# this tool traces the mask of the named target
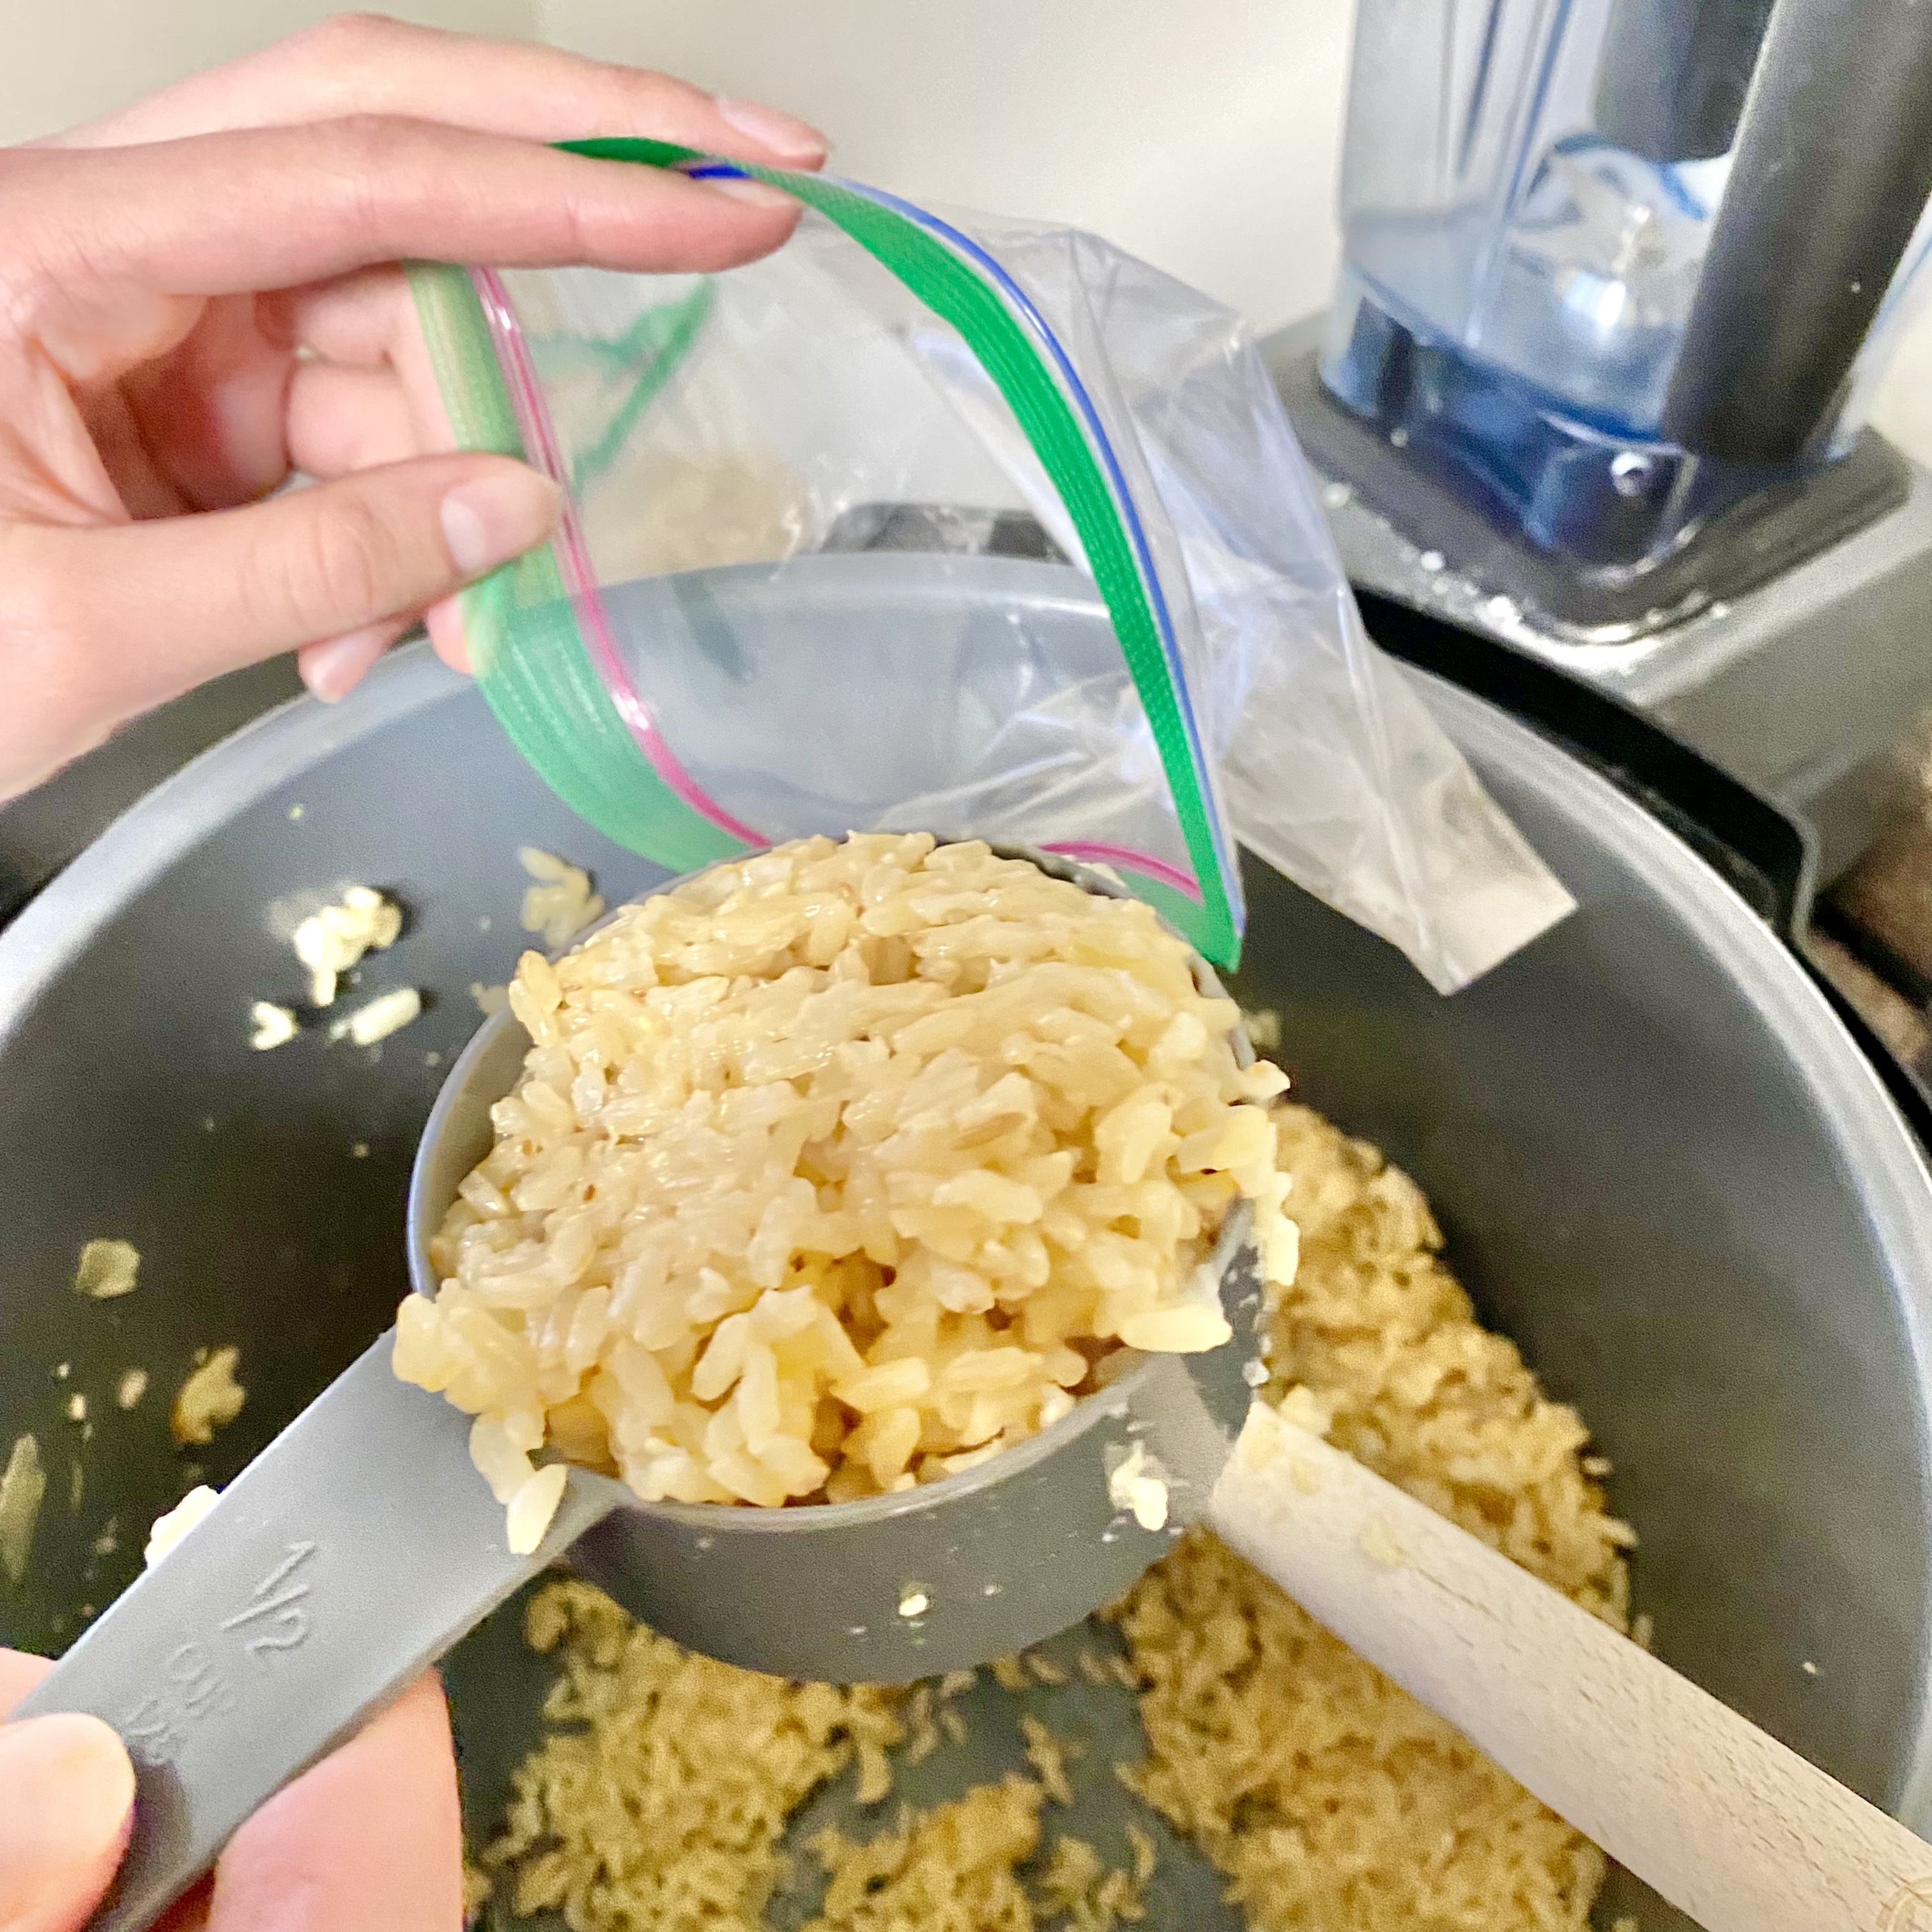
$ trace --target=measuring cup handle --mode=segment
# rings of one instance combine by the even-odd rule
[[[231,1484],[209,1515],[118,1600],[12,1714],[91,1712],[110,1724],[126,1743],[138,1774],[134,1831],[116,1882],[91,1932],[140,1932],[211,1864],[231,1834],[265,1800],[388,1703],[515,1588],[560,1554],[622,1494],[615,1485],[574,1472],[544,1544],[533,1556],[513,1556],[506,1546],[504,1512],[469,1461],[466,1419],[440,1398],[396,1381],[390,1366],[393,1333],[376,1343]]]

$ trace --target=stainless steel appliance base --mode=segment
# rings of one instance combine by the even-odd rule
[[[1351,580],[1560,666],[1640,709],[1810,825],[1818,841],[1820,878],[1828,880],[1851,863],[1872,838],[1882,799],[1874,767],[1910,718],[1932,699],[1932,472],[1912,464],[1906,501],[1896,510],[1744,594],[1633,637],[1622,626],[1590,636],[1540,620],[1483,578],[1480,560],[1425,548],[1362,495],[1357,479],[1324,472],[1310,455],[1328,517]],[[1324,325],[1318,316],[1268,336],[1261,346],[1292,412],[1298,414],[1293,374],[1319,346]]]

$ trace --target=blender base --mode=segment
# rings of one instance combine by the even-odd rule
[[[1880,772],[1886,752],[1916,712],[1932,700],[1932,475],[1876,438],[1868,480],[1885,476],[1892,507],[1849,514],[1856,490],[1837,502],[1783,504],[1758,525],[1754,571],[1740,574],[1714,549],[1708,574],[1698,545],[1684,553],[1678,610],[1654,613],[1654,621],[1579,627],[1548,615],[1523,580],[1524,545],[1510,544],[1491,522],[1408,464],[1327,398],[1313,370],[1324,326],[1316,316],[1270,335],[1260,345],[1312,467],[1348,574],[1354,583],[1543,658],[1636,706],[1809,824],[1817,839],[1820,878],[1828,880],[1851,863],[1871,839],[1886,801]],[[1502,575],[1498,554],[1508,549],[1517,576]]]
[[[1613,441],[1528,407],[1497,378],[1484,388],[1454,356],[1399,336],[1408,352],[1389,358],[1410,380],[1382,382],[1374,408],[1360,410],[1336,398],[1310,352],[1275,367],[1309,455],[1385,512],[1424,550],[1438,551],[1491,594],[1505,598],[1539,628],[1579,644],[1624,643],[1673,626],[1712,603],[1731,601],[1900,507],[1909,492],[1909,466],[1879,435],[1866,430],[1832,463],[1756,466],[1715,463],[1659,445],[1629,446],[1612,461]],[[1626,498],[1613,472],[1627,460],[1648,476]]]

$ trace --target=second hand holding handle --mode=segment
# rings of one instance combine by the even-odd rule
[[[138,1776],[135,1827],[115,1888],[89,1932],[140,1932],[211,1864],[234,1831],[268,1797],[379,1712],[501,1600],[560,1554],[626,1493],[615,1483],[574,1470],[542,1545],[526,1556],[506,1549],[503,1511],[470,1462],[467,1419],[441,1400],[394,1378],[386,1334],[230,1485],[207,1517],[117,1600],[12,1714],[17,1719],[56,1712],[89,1712],[113,1726],[128,1746]]]

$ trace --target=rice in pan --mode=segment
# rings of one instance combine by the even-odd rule
[[[533,1548],[539,1450],[620,1474],[643,1499],[769,1504],[849,1500],[945,1478],[1062,1418],[1122,1350],[1193,1352],[1228,1336],[1206,1258],[1230,1203],[1250,1200],[1266,1272],[1292,1278],[1295,1247],[1266,1102],[1286,1084],[1272,1066],[1237,1063],[1235,1006],[1197,988],[1190,951],[1138,901],[1099,897],[980,844],[875,834],[803,841],[726,866],[628,908],[556,964],[526,954],[509,998],[533,1042],[519,1087],[493,1109],[496,1144],[464,1185],[431,1252],[442,1288],[400,1311],[395,1368],[473,1415],[472,1455]]]
[[[1605,1875],[1602,1854],[1211,1537],[1191,1534],[1111,1613],[1126,1654],[1102,1658],[1097,1637],[1078,1652],[1081,1695],[1098,1696],[1117,1671],[1136,1700],[1145,1756],[1097,1774],[1118,1783],[1127,1852],[1106,1858],[1066,1825],[1046,1777],[1066,1754],[1016,1725],[1010,1765],[976,1758],[945,1802],[904,1816],[892,1792],[895,1772],[966,1742],[956,1680],[903,1692],[787,1684],[682,1652],[580,1582],[548,1586],[531,1610],[530,1636],[563,1664],[542,1742],[520,1768],[505,1828],[480,1854],[476,1893],[506,1932],[518,1913],[554,1910],[575,1932],[761,1932],[784,1866],[786,1826],[814,1791],[848,1774],[868,1824],[794,1849],[828,1881],[815,1932],[1112,1931],[1119,1924],[1180,1932],[1153,1858],[1154,1834],[1165,1823],[1211,1862],[1253,1932],[1582,1932]],[[1303,1232],[1300,1270],[1277,1300],[1270,1399],[1321,1406],[1340,1445],[1619,1628],[1627,1624],[1630,1532],[1609,1513],[1583,1422],[1544,1394],[1511,1342],[1484,1331],[1441,1256],[1442,1236],[1409,1178],[1301,1106],[1276,1108],[1277,1160]],[[1052,1700],[1066,1671],[1040,1658],[1000,1661],[996,1695]]]

